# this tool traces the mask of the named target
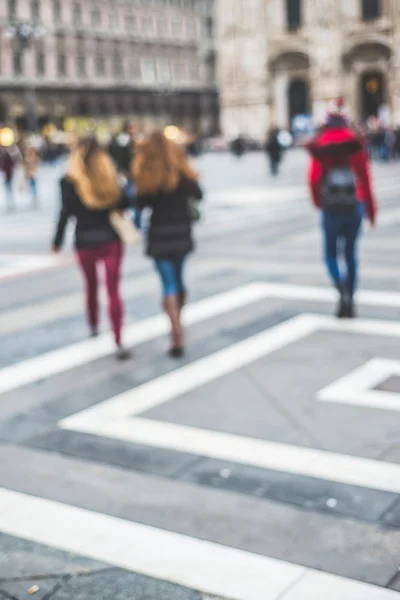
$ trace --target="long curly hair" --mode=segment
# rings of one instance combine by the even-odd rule
[[[71,154],[67,170],[67,176],[73,183],[78,195],[86,206],[93,210],[113,209],[117,204],[121,196],[121,190],[118,182],[117,173],[113,163],[109,155],[103,149],[93,137],[79,142],[78,146]]]
[[[159,131],[150,135],[147,139],[137,146],[135,160],[133,164],[133,176],[138,194],[154,194],[160,192],[172,192],[177,188],[182,177],[190,180],[197,181],[198,175],[190,165],[187,157],[183,149],[173,142],[165,137],[163,133]]]

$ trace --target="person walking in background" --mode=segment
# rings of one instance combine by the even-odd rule
[[[37,180],[37,171],[39,167],[40,163],[39,155],[35,148],[28,146],[25,151],[23,155],[23,162],[26,181],[28,182],[30,189],[32,197],[32,204],[33,208],[37,209],[39,205],[38,197]]]
[[[109,315],[117,349],[116,356],[120,361],[130,357],[130,353],[123,347],[121,337],[123,317],[123,306],[119,290],[123,252],[123,247],[118,235],[111,225],[110,216],[113,211],[121,211],[129,207],[129,201],[119,187],[116,170],[109,155],[101,148],[94,138],[80,142],[70,158],[66,175],[61,181],[62,206],[56,233],[53,243],[53,251],[58,252],[62,245],[66,226],[70,217],[76,217],[75,243],[78,260],[85,280],[86,292],[87,314],[92,337],[98,336],[99,315],[98,294],[98,277],[97,268],[99,263],[104,263],[109,306]]]
[[[135,188],[132,171],[131,167],[135,157],[135,153],[137,129],[134,123],[128,121],[124,125],[122,131],[116,136],[112,140],[109,147],[109,151],[119,173],[126,179],[125,190],[126,195],[131,199],[135,212],[134,221],[137,228],[141,230],[141,212],[133,201],[135,197]]]
[[[0,168],[4,175],[4,182],[6,191],[7,205],[7,212],[12,212],[15,208],[15,204],[13,186],[15,170],[20,158],[18,149],[15,143],[11,147],[2,147],[0,153]]]
[[[265,146],[265,150],[269,158],[270,168],[271,174],[274,176],[278,175],[279,170],[279,166],[281,162],[283,149],[279,141],[279,129],[275,128],[269,132],[267,141]]]
[[[325,126],[320,134],[307,145],[311,156],[311,162],[309,172],[309,185],[314,205],[322,210],[322,223],[324,238],[326,264],[331,278],[339,293],[339,303],[337,314],[338,318],[351,318],[355,316],[354,303],[353,299],[357,284],[357,243],[364,215],[367,215],[372,227],[376,222],[377,205],[372,189],[367,156],[363,142],[350,128],[342,112],[342,104],[338,105],[328,116]],[[347,273],[342,274],[339,267],[338,251],[342,251]]]
[[[147,254],[153,258],[162,283],[163,297],[163,307],[171,322],[171,345],[169,353],[172,358],[180,358],[184,352],[184,333],[181,321],[181,313],[187,297],[187,291],[183,275],[185,259],[193,250],[194,246],[192,238],[192,219],[189,203],[191,199],[200,200],[202,196],[197,175],[190,166],[184,151],[160,132],[155,132],[138,147],[134,167],[134,177],[137,194],[136,200],[140,208],[151,207],[152,213],[147,238]]]

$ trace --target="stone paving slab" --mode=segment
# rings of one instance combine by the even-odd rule
[[[352,519],[305,511],[299,508],[245,495],[147,475],[49,453],[10,446],[1,446],[0,487],[6,488],[156,527],[314,568],[379,585],[386,586],[398,570],[400,547],[400,531]]]
[[[198,592],[180,587],[175,585],[116,569],[113,569],[104,573],[71,578],[52,596],[52,600],[123,600],[203,600],[203,596]]]
[[[4,589],[4,583],[19,580],[32,582],[34,578],[51,579],[59,579],[66,575],[85,573],[101,570],[108,567],[102,563],[83,557],[77,556],[28,541],[6,535],[0,532],[0,589]]]

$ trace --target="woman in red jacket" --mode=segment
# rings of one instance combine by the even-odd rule
[[[322,223],[324,238],[326,265],[331,278],[339,293],[340,298],[337,314],[338,318],[351,318],[355,316],[353,299],[357,284],[357,243],[364,215],[368,218],[372,226],[375,226],[377,207],[372,188],[367,156],[362,139],[350,128],[338,107],[338,112],[329,114],[324,128],[307,147],[312,157],[309,172],[309,185],[314,205],[322,211]],[[347,272],[341,273],[338,260],[338,251],[342,251]]]

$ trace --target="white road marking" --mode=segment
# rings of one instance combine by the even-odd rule
[[[352,333],[386,335],[400,338],[400,324],[368,320],[342,322],[332,318],[309,315],[302,315],[175,371],[74,415],[60,422],[61,428],[132,442],[233,462],[374,489],[400,493],[400,466],[373,460],[265,441],[140,418],[133,417],[191,391],[196,388],[251,363],[309,335],[321,330]]]
[[[17,389],[23,386],[88,363],[111,354],[114,350],[114,344],[111,333],[107,333],[96,338],[73,344],[4,368],[0,370],[0,394]],[[267,290],[263,284],[251,284],[206,299],[190,305],[186,309],[184,321],[188,325],[192,325],[242,307],[267,297]],[[158,315],[127,327],[124,334],[124,341],[129,346],[140,344],[165,334],[169,331],[169,326],[165,315]]]
[[[0,336],[22,331],[30,327],[36,327],[53,321],[57,319],[64,319],[84,312],[84,299],[83,290],[79,292],[61,296],[54,299],[43,301],[38,303],[7,311],[1,311],[0,316]],[[148,275],[139,277],[134,273],[127,273],[124,277],[122,295],[125,300],[134,298],[145,292],[157,294],[159,286],[155,275],[151,271]],[[195,272],[195,276],[211,275],[221,270],[221,264],[216,261],[211,265],[206,263],[197,265]],[[100,286],[100,299],[102,304],[106,304],[105,291],[105,286]]]
[[[317,395],[318,400],[324,402],[354,405],[385,410],[400,411],[400,393],[377,390],[373,389],[384,382],[388,378],[395,375],[400,376],[400,361],[385,359],[374,359],[323,389]]]
[[[67,552],[80,555],[124,569],[209,594],[236,600],[310,600],[322,598],[336,600],[341,597],[347,600],[394,600],[398,593],[336,576],[321,573],[305,567],[163,530],[75,507],[7,490],[0,488],[0,531],[11,536],[15,536]]]
[[[0,394],[9,391],[85,364],[112,353],[114,348],[110,333],[93,340],[86,340],[4,368],[0,370]],[[281,284],[254,283],[208,299],[187,307],[185,315],[186,324],[191,325],[242,307],[262,299],[273,298],[306,301],[333,302],[337,296],[332,288]],[[148,341],[168,332],[168,323],[162,314],[127,327],[125,333],[125,343],[130,346]],[[368,306],[400,307],[400,292],[360,291],[357,298],[360,303]],[[360,328],[368,329],[372,335],[390,335],[390,330],[396,330],[396,323],[381,321],[358,321],[339,324],[334,321],[337,327],[355,332]]]
[[[10,278],[28,274],[32,274],[38,271],[45,270],[61,266],[71,260],[67,257],[57,257],[45,255],[14,255],[0,254],[0,281]]]

